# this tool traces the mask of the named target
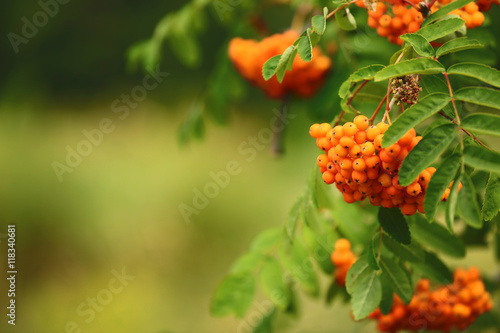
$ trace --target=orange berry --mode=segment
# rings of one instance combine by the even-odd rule
[[[410,129],[398,142],[398,144],[401,146],[408,146],[412,144],[413,139],[416,135],[416,133],[414,129]]]
[[[385,14],[380,17],[379,21],[378,21],[380,26],[386,28],[390,26],[391,24],[392,19],[389,15]]]
[[[391,199],[383,199],[380,204],[382,207],[386,208],[390,208],[394,207],[394,205]]]
[[[452,310],[454,316],[460,319],[464,319],[469,317],[471,313],[471,308],[463,304],[461,304],[459,303],[454,305]]]
[[[358,171],[364,171],[366,168],[366,163],[364,159],[360,158],[354,160],[352,166],[353,170]]]
[[[367,134],[367,139],[371,141],[373,141],[377,135],[379,135],[381,132],[379,127],[373,125],[367,128],[369,129],[366,130]]]
[[[345,179],[341,173],[337,173],[335,176],[335,182],[339,185],[341,185],[345,183]]]
[[[371,28],[376,29],[378,26],[378,20],[374,18],[371,16],[369,16],[368,19],[368,24]]]
[[[319,137],[324,137],[332,128],[330,124],[328,123],[323,123],[319,125],[318,133]]]
[[[409,216],[415,214],[417,210],[417,205],[413,203],[406,203],[402,205],[401,210],[403,214]]]
[[[345,193],[343,193],[344,201],[348,203],[352,203],[356,202],[355,198],[354,198],[353,194]]]
[[[402,190],[406,188],[402,186],[401,186],[399,182],[399,177],[396,175],[392,180],[392,185],[398,189],[398,190]]]
[[[479,11],[472,14],[472,24],[476,27],[481,26],[483,23],[485,18],[483,13]]]
[[[410,22],[412,23],[409,23],[408,27],[408,31],[409,33],[413,33],[417,32],[420,28],[420,24],[418,22],[414,21]]]
[[[419,11],[415,16],[415,21],[421,24],[422,22],[423,24],[423,16]]]
[[[396,161],[388,162],[383,161],[382,163],[382,167],[386,172],[394,174],[395,173],[397,173],[398,169],[398,164]]]
[[[376,136],[373,142],[375,146],[376,149],[378,150],[382,149],[382,144],[383,134],[380,134]]]
[[[424,184],[428,184],[431,178],[431,175],[429,171],[425,170],[424,170],[420,173],[419,178],[419,183]]]
[[[323,137],[319,139],[317,139],[317,144],[319,148],[325,151],[329,150],[332,146],[331,142],[327,139],[325,138],[327,137]]]
[[[350,241],[344,238],[340,238],[335,242],[334,247],[335,251],[342,252],[346,252],[350,250],[351,249],[351,245]]]
[[[335,250],[331,255],[331,257],[332,263],[336,266],[340,266],[345,265],[345,264],[350,262],[354,257],[353,253],[348,250],[346,251],[339,251]]]
[[[360,157],[361,155],[361,148],[358,144],[354,144],[349,150],[349,155],[353,158]]]
[[[319,138],[319,129],[320,125],[318,124],[312,124],[309,130],[309,134],[314,138]]]
[[[428,291],[430,286],[430,281],[427,279],[424,278],[420,280],[419,281],[417,284],[417,290],[420,292]]]
[[[380,161],[381,160],[383,162],[389,162],[389,163],[394,161],[394,158],[388,155],[386,149],[384,149],[379,152]]]
[[[384,173],[385,174],[380,175],[378,179],[379,184],[383,186],[384,187],[388,187],[392,185],[392,179],[389,175]]]
[[[344,135],[343,131],[343,127],[340,125],[338,125],[333,128],[333,137],[340,140]]]
[[[362,184],[366,182],[368,180],[367,175],[364,171],[353,171],[352,173],[352,177],[353,181],[357,183],[358,184]]]
[[[335,176],[331,171],[327,171],[323,173],[322,178],[325,183],[330,184],[331,184],[335,182]]]
[[[424,193],[420,193],[416,198],[416,201],[417,205],[421,205],[423,206],[425,202],[425,197]]]
[[[365,158],[366,166],[369,168],[378,168],[378,167],[380,164],[380,160],[379,156],[375,155]]]
[[[367,168],[366,171],[368,179],[374,180],[379,178],[380,172],[378,168]]]
[[[375,147],[373,143],[371,142],[365,142],[365,143],[361,145],[361,152],[363,156],[372,156],[375,152]]]
[[[348,122],[343,125],[343,129],[344,135],[353,136],[355,135],[358,130],[357,126],[353,123],[352,122]]]
[[[471,267],[467,273],[467,277],[469,282],[472,281],[479,280],[480,278],[480,273],[478,269],[474,267]]]
[[[479,7],[473,2],[471,2],[464,7],[464,8],[466,12],[472,15],[473,14],[479,10]]]
[[[354,136],[354,140],[357,144],[361,144],[365,143],[366,139],[366,132],[363,130],[358,130],[356,134]]]
[[[450,189],[448,188],[447,188],[444,193],[441,200],[443,201],[447,201],[450,193]]]
[[[387,148],[385,150],[388,156],[395,158],[398,156],[401,150],[401,146],[399,144],[395,143]]]
[[[400,17],[402,16],[407,12],[407,8],[405,6],[401,5],[394,5],[392,8],[393,14]]]
[[[358,130],[365,130],[369,125],[369,120],[366,116],[362,115],[359,115],[354,118],[353,123],[357,126]]]
[[[485,290],[483,282],[478,280],[479,281],[474,281],[469,284],[468,287],[472,297],[476,299],[478,299],[485,291]]]
[[[348,149],[352,147],[355,143],[353,139],[354,138],[352,138],[348,136],[343,136],[339,141],[339,143],[343,148]]]
[[[363,194],[359,191],[354,191],[353,194],[354,199],[357,201],[363,201],[366,197],[367,196]]]
[[[340,165],[341,169],[346,170],[351,170],[352,168],[352,160],[349,158],[343,158],[340,163]]]
[[[408,194],[415,197],[419,195],[421,192],[422,191],[421,186],[419,183],[414,183],[410,185],[409,185],[406,190]]]
[[[340,144],[336,146],[335,147],[335,153],[340,157],[345,157],[349,154],[349,150],[345,148],[343,148]]]
[[[319,167],[326,167],[326,164],[327,166],[329,159],[328,161],[328,156],[325,154],[321,154],[323,155],[319,155],[317,159],[317,163]]]
[[[380,134],[381,133],[383,134],[389,127],[389,125],[383,122],[381,122],[376,125],[380,130]]]

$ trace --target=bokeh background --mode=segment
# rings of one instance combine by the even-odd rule
[[[253,237],[266,228],[283,225],[292,204],[302,192],[317,152],[308,134],[311,118],[311,105],[295,100],[288,107],[295,116],[287,131],[285,156],[275,158],[266,146],[250,163],[238,151],[237,146],[268,126],[274,108],[280,107],[279,102],[266,100],[260,92],[248,86],[245,95],[230,106],[228,126],[220,126],[208,120],[204,140],[181,146],[177,139],[177,131],[188,111],[204,90],[209,75],[216,63],[216,52],[232,34],[220,21],[212,7],[208,7],[208,27],[201,37],[202,61],[196,69],[185,68],[165,45],[160,69],[171,74],[122,120],[111,109],[111,102],[143,82],[144,73],[127,71],[126,51],[134,43],[149,37],[160,19],[167,13],[178,9],[187,2],[178,0],[138,2],[130,0],[72,1],[60,6],[59,11],[27,44],[21,44],[16,55],[6,35],[10,32],[20,34],[23,16],[30,17],[41,8],[35,0],[3,3],[0,12],[1,41],[0,86],[0,275],[0,308],[6,308],[6,235],[8,223],[17,225],[17,318],[15,327],[6,324],[5,310],[1,311],[0,332],[89,332],[218,333],[241,332],[240,320],[233,318],[213,318],[208,314],[210,297],[232,262],[247,249]],[[291,323],[282,323],[279,332],[373,332],[373,323],[356,324],[350,321],[348,307],[338,303],[330,307],[303,295],[302,317]],[[188,222],[179,213],[180,203],[191,204],[195,190],[212,181],[208,173],[224,170],[231,159],[240,162],[242,170],[202,211]],[[67,145],[74,149],[84,137],[81,131],[95,129],[103,118],[110,118],[116,128],[70,173],[65,173],[60,183],[51,165],[54,161],[65,163]],[[124,270],[134,278],[87,322],[77,309],[108,287],[115,273]],[[365,62],[386,61],[394,49],[379,37],[371,36],[371,44],[355,51]],[[473,263],[491,274],[497,266],[490,251],[479,247],[469,251],[465,264]],[[291,19],[291,14],[283,7],[284,14],[272,20],[274,31],[283,30]],[[500,10],[494,7],[488,24],[499,29]],[[499,53],[495,37],[487,36],[493,41],[492,52]],[[323,277],[322,287],[327,288],[330,279]],[[342,65],[331,73],[340,75]]]

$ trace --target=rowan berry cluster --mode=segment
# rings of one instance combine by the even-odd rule
[[[408,5],[401,0],[378,1],[374,10],[369,10],[368,24],[371,28],[376,29],[378,34],[382,37],[386,37],[392,43],[402,45],[403,42],[400,37],[403,34],[417,32],[420,28],[424,18],[421,12],[415,8]],[[465,6],[449,13],[452,15],[457,15],[463,19],[467,28],[471,29],[482,25],[484,21],[484,15],[481,11],[488,11],[492,3],[498,4],[498,0],[479,0],[477,4],[472,2]],[[429,10],[433,13],[443,6],[455,0],[437,0]],[[364,1],[358,1],[356,4],[361,7],[366,8]],[[419,0],[408,0],[416,6],[419,7]]]
[[[353,121],[332,128],[329,123],[315,124],[310,127],[310,135],[316,139],[316,145],[325,152],[317,157],[317,163],[322,173],[322,179],[328,184],[334,184],[343,195],[345,201],[351,203],[362,201],[367,197],[374,206],[382,206],[386,208],[399,207],[404,215],[413,215],[417,211],[424,213],[424,202],[426,190],[431,177],[436,169],[432,167],[423,170],[420,174],[410,185],[405,187],[399,184],[398,173],[402,162],[415,145],[422,139],[412,128],[396,143],[386,148],[381,147],[384,132],[388,129],[389,125],[383,122],[370,126],[368,117],[361,115],[355,117]],[[442,200],[448,199],[446,192]]]
[[[236,68],[243,77],[261,89],[271,98],[281,98],[286,94],[290,92],[302,97],[311,97],[322,85],[326,76],[332,65],[331,59],[323,54],[319,48],[315,47],[313,50],[313,60],[309,62],[304,62],[298,55],[293,62],[292,71],[286,74],[282,83],[280,84],[275,76],[266,82],[262,75],[262,70],[263,66],[267,60],[274,56],[282,54],[286,49],[292,45],[299,36],[295,31],[290,30],[280,34],[276,34],[259,41],[251,39],[235,38],[230,41],[229,46],[229,57]]]
[[[334,274],[336,283],[341,286],[345,286],[345,282],[348,271],[357,259],[351,250],[351,244],[346,238],[342,238],[337,240],[334,246],[334,251],[331,255],[331,260],[333,264],[336,268]]]
[[[378,321],[378,330],[385,332],[395,332],[402,330],[419,331],[423,329],[447,332],[454,328],[461,330],[465,329],[476,320],[479,315],[490,310],[493,304],[490,295],[485,289],[478,270],[472,267],[467,271],[458,268],[454,273],[454,281],[450,284],[431,291],[429,279],[420,279],[410,304],[405,305],[398,296],[394,295],[394,300],[390,313],[385,315],[377,308],[369,317]]]

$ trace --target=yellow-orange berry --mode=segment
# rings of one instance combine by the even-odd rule
[[[353,123],[357,126],[358,130],[365,130],[369,125],[369,120],[366,116],[362,115],[359,115],[354,118]]]
[[[355,135],[358,130],[357,126],[352,122],[348,122],[343,125],[343,129],[344,135],[353,136]]]

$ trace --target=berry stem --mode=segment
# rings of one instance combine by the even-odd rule
[[[379,229],[379,234],[378,249],[377,258],[377,262],[380,262],[381,252],[381,248],[382,240],[383,230],[381,226]]]
[[[373,122],[378,113],[383,105],[387,97],[387,95],[383,97],[383,98],[374,112],[370,118],[369,117],[370,124],[373,124]]]
[[[350,105],[352,101],[359,92],[370,80],[365,80],[354,92],[353,94],[347,102],[346,105],[350,106]]]
[[[290,95],[286,94],[283,98],[281,108],[280,108],[277,121],[279,123],[273,127],[273,140],[271,148],[272,153],[278,156],[284,153],[283,140],[283,136],[286,126],[285,120],[287,112],[287,106],[290,99]]]
[[[403,2],[409,5],[414,8],[418,11],[420,12],[420,7],[419,7],[410,1],[408,0],[403,0]]]
[[[451,100],[454,110],[456,118],[456,123],[461,129],[461,121],[459,116],[458,111],[455,100],[453,94],[453,90],[447,73],[445,71],[443,74],[445,77],[448,87]],[[461,131],[461,147],[462,151],[464,150],[464,146],[463,135]]]
[[[343,117],[345,113],[345,112],[346,111],[342,110],[337,121],[336,122],[333,127],[338,126]]]
[[[330,13],[328,15],[326,18],[327,20],[331,18],[333,16],[339,11],[345,8],[346,7],[350,6],[350,5],[360,1],[362,0],[353,0],[348,3],[341,6],[337,8]]]
[[[471,137],[479,144],[484,147],[488,149],[491,149],[483,143],[469,131],[461,127],[459,128],[466,134]],[[458,123],[452,118],[447,115],[442,111],[439,111],[438,114],[439,114],[445,118],[458,125]]]

